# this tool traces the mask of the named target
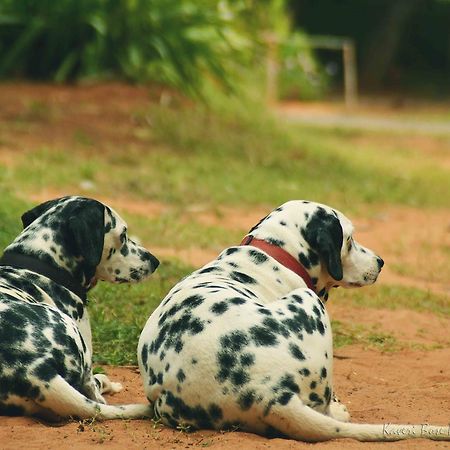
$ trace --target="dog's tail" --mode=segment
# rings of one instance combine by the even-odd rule
[[[50,419],[75,417],[81,419],[95,418],[100,419],[128,419],[149,418],[153,418],[153,408],[148,404],[108,405],[89,399],[70,385],[62,376],[58,375],[46,384],[46,389],[42,391],[43,395],[35,400],[36,409],[31,413]]]
[[[265,423],[287,436],[298,440],[316,442],[339,438],[351,438],[361,441],[393,441],[416,438],[450,441],[450,426],[434,426],[426,424],[419,425],[369,424],[361,424],[341,422],[330,417],[317,412],[307,406],[297,397],[293,397],[289,403],[283,406],[278,404],[274,405],[265,419]]]

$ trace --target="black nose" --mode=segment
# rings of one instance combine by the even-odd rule
[[[384,265],[384,260],[382,259],[383,258],[377,257],[377,261],[380,271],[381,269]]]
[[[150,255],[150,260],[152,271],[152,272],[156,270],[160,263],[160,262],[156,257],[151,254]]]

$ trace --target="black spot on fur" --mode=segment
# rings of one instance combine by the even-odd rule
[[[221,301],[216,303],[211,306],[210,311],[217,315],[220,315],[227,311],[229,307],[227,303],[225,301]]]
[[[228,350],[223,350],[217,353],[217,359],[219,366],[219,367],[227,369],[229,369],[235,366],[237,362],[237,360],[236,356],[232,353],[227,351]]]
[[[256,284],[256,280],[252,277],[248,275],[238,271],[232,271],[230,274],[230,278],[240,283],[247,284]]]
[[[239,406],[241,410],[246,411],[250,409],[254,403],[255,399],[255,391],[253,390],[246,390],[239,396],[238,401]]]
[[[295,393],[299,393],[300,391],[299,386],[294,382],[294,378],[293,375],[289,374],[285,374],[280,380],[279,386],[284,389],[288,389],[293,392]]]
[[[310,269],[311,267],[311,263],[310,261],[304,253],[300,253],[299,256],[299,260],[300,262],[306,269]]]
[[[178,371],[176,376],[178,381],[181,383],[185,381],[186,377],[186,376],[183,370],[182,369],[178,369],[180,370]]]
[[[255,355],[254,355],[250,353],[244,353],[246,354],[242,354],[240,358],[240,363],[241,361],[242,366],[248,367],[254,364],[255,360]]]
[[[201,274],[213,272],[219,272],[224,270],[220,267],[216,266],[211,266],[206,268],[205,268],[199,271],[198,273]]]
[[[237,330],[224,335],[220,339],[220,343],[222,348],[226,348],[235,351],[239,351],[249,344],[249,340],[246,334],[243,331]]]
[[[291,399],[294,394],[291,392],[283,392],[278,398],[278,402],[282,405],[287,405]]]
[[[292,343],[290,343],[289,346],[289,350],[291,354],[294,358],[299,360],[302,361],[306,359],[304,355],[300,349],[296,344]]]
[[[267,261],[268,259],[268,257],[263,253],[259,251],[255,250],[250,250],[249,253],[249,255],[254,263],[258,265],[263,263]]]
[[[323,400],[319,397],[317,393],[313,392],[309,394],[309,400],[315,404],[315,405],[319,405],[323,404]]]
[[[236,386],[241,386],[249,382],[250,380],[249,374],[242,369],[238,369],[236,370],[231,372],[230,377],[231,382]]]
[[[270,238],[266,239],[266,241],[271,244],[279,247],[283,247],[285,244],[285,242],[281,240],[273,238]]]
[[[215,422],[216,422],[222,419],[223,418],[223,414],[222,410],[217,404],[211,403],[208,408],[208,412],[212,421]]]
[[[329,386],[326,386],[324,393],[325,398],[326,402],[326,404],[329,404],[331,400],[331,390]]]
[[[256,346],[274,346],[278,344],[278,341],[276,336],[271,330],[266,327],[256,325],[250,328],[249,331],[251,337]]]
[[[233,298],[226,300],[230,303],[234,305],[241,305],[246,303],[246,300],[242,298],[238,297],[233,297]]]
[[[204,428],[213,428],[214,417],[221,416],[222,412],[218,406],[212,403],[207,410],[199,405],[192,406],[184,402],[181,398],[177,397],[171,392],[167,391],[165,394],[165,402],[172,410],[170,414],[165,413],[161,416],[172,426],[182,422],[191,425],[193,429]]]

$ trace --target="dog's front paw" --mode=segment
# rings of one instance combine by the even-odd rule
[[[344,422],[349,422],[350,420],[350,415],[347,409],[347,407],[336,398],[334,398],[331,402],[329,406],[329,416],[330,416],[339,421]]]
[[[123,385],[121,383],[117,382],[110,382],[111,384],[110,391],[107,392],[113,393],[117,393],[123,390]]]
[[[94,376],[100,386],[100,390],[102,394],[104,393],[108,393],[113,394],[121,391],[123,388],[122,384],[118,382],[111,382],[107,376],[103,374],[96,374]]]

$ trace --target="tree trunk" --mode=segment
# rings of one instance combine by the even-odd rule
[[[387,8],[385,17],[373,34],[369,44],[366,50],[362,56],[362,62],[361,79],[365,87],[372,88],[378,87],[386,75],[397,53],[406,26],[411,16],[422,1],[423,0],[392,0]]]

